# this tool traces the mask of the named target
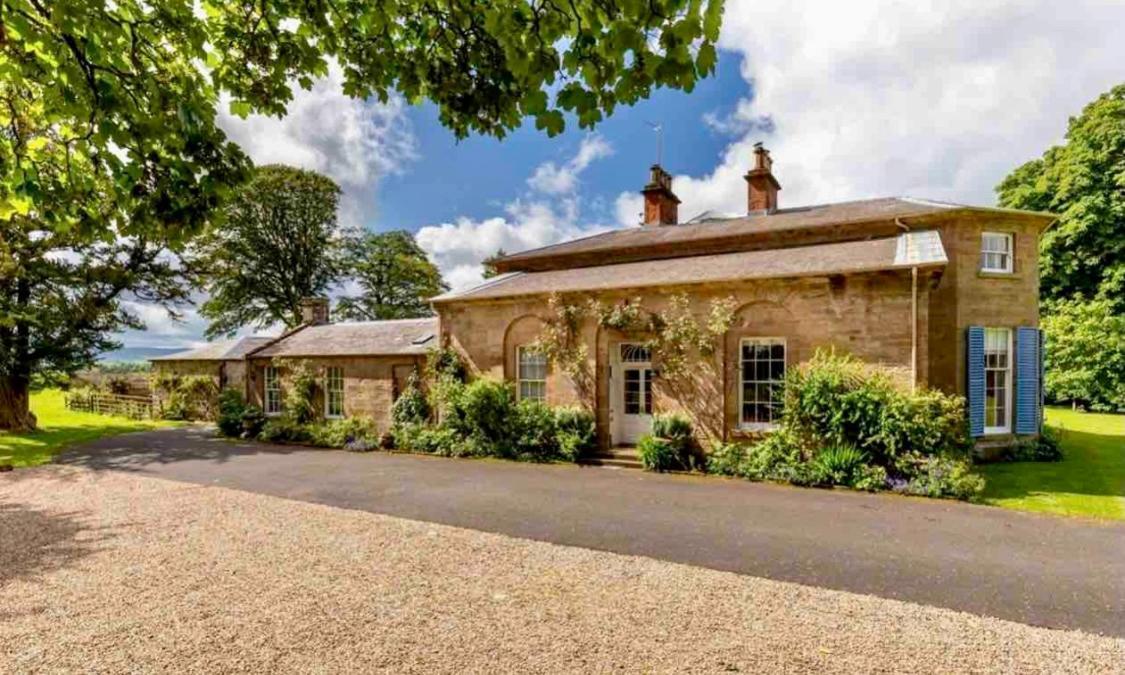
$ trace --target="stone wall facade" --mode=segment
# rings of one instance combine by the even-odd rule
[[[344,417],[364,417],[373,420],[381,430],[389,428],[391,421],[391,407],[412,372],[423,367],[425,357],[406,355],[402,356],[365,356],[304,358],[299,360],[307,362],[317,375],[318,384],[314,398],[315,409],[323,416],[325,411],[324,388],[324,376],[326,368],[337,367],[342,369],[344,388]],[[283,396],[288,384],[288,372],[285,360],[279,359],[275,361],[262,358],[251,358],[247,386],[247,401],[264,409],[264,369],[271,365],[279,367]]]
[[[713,302],[732,298],[737,306],[734,322],[714,363],[701,371],[687,392],[674,392],[671,384],[655,379],[654,396],[656,411],[682,410],[688,413],[715,438],[739,436],[740,345],[743,338],[764,337],[785,339],[788,368],[808,360],[818,348],[834,348],[887,368],[909,382],[912,370],[913,342],[912,280],[908,270],[846,276],[741,282],[726,284],[627,290],[574,297],[579,303],[592,296],[606,305],[638,301],[645,310],[665,311],[672,296],[686,293],[699,316],[704,319]],[[439,307],[443,340],[462,353],[474,374],[515,380],[517,347],[535,342],[550,314],[545,296],[513,299],[452,303]],[[596,411],[601,445],[611,445],[610,352],[618,343],[645,339],[646,335],[629,335],[600,327],[590,316],[578,331],[588,350],[588,372],[593,375],[590,391],[582,391],[566,374],[551,366],[547,380],[547,401],[553,405],[582,405]],[[919,383],[925,384],[927,376],[929,285],[919,284],[917,347]]]
[[[606,305],[638,300],[647,310],[663,311],[672,295],[686,292],[700,317],[705,316],[712,301],[732,297],[739,309],[715,364],[707,364],[692,391],[676,394],[656,380],[656,410],[683,410],[694,416],[697,426],[713,427],[708,435],[724,439],[743,435],[739,425],[740,347],[742,338],[765,337],[785,339],[787,369],[808,360],[818,348],[834,348],[890,370],[903,382],[932,387],[963,396],[966,390],[965,336],[968,326],[1005,327],[1038,326],[1038,238],[1043,221],[1013,214],[959,211],[914,228],[938,230],[950,262],[940,271],[921,270],[915,279],[909,269],[861,274],[640,289],[578,295],[579,301],[592,296]],[[546,296],[504,299],[451,301],[438,306],[443,340],[463,354],[475,374],[516,380],[516,349],[536,340],[550,314]],[[551,367],[547,382],[547,402],[556,405],[581,404],[595,411],[602,445],[611,445],[610,351],[617,342],[646,338],[603,330],[590,319],[578,331],[588,350],[589,391],[580,391],[568,376]],[[1014,269],[1010,275],[980,272],[981,238],[984,231],[1014,234]],[[871,225],[873,237],[901,231],[901,225]],[[821,231],[804,240],[785,241],[790,245],[821,243],[826,235]]]
[[[937,224],[950,261],[931,296],[930,308],[931,326],[930,343],[945,346],[930,357],[930,379],[935,386],[947,391],[963,394],[966,388],[965,333],[968,326],[1007,327],[1039,327],[1038,224],[1025,218],[995,214],[986,218],[962,215],[945,219]],[[985,231],[1012,233],[1014,245],[1014,265],[1012,274],[980,272],[981,238]]]
[[[163,374],[170,374],[180,377],[209,377],[214,384],[216,391],[226,388],[233,388],[243,392],[245,388],[245,380],[246,366],[243,360],[160,360],[152,362],[152,376],[157,379]],[[154,402],[161,411],[166,407],[168,392],[159,387],[152,387],[152,394]]]

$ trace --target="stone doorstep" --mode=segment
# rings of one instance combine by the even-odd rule
[[[579,464],[620,468],[643,469],[639,454],[635,447],[614,447],[606,450],[601,450],[579,460]]]

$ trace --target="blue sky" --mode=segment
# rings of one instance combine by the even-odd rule
[[[527,127],[501,140],[477,137],[458,142],[438,123],[432,106],[411,107],[398,97],[384,103],[350,100],[341,93],[338,67],[307,91],[298,90],[285,118],[237,119],[220,110],[220,125],[259,163],[282,162],[324,172],[343,186],[340,222],[375,229],[410,229],[452,286],[463,287],[480,280],[480,261],[500,247],[511,252],[638,223],[639,194],[656,149],[649,120],[664,124],[664,165],[674,176],[682,220],[708,209],[736,213],[746,210],[744,180],[754,142],[763,141],[772,151],[782,207],[884,196],[905,195],[973,204],[994,204],[994,186],[1011,170],[1064,138],[1067,119],[1099,94],[1125,79],[1124,1],[1072,0],[1062,13],[1056,0],[852,0],[727,0],[717,73],[689,93],[661,90],[631,108],[621,108],[592,133],[574,128],[553,139]],[[199,344],[205,323],[191,310],[183,323],[170,322],[158,307],[130,305],[150,328],[121,335],[125,345],[184,347]]]
[[[501,140],[477,136],[459,142],[438,122],[436,108],[429,104],[407,110],[416,138],[419,157],[404,168],[403,173],[386,178],[371,206],[373,213],[368,223],[372,229],[406,228],[412,230],[464,216],[476,219],[486,218],[527,188],[525,181],[544,160],[562,163],[576,153],[583,138],[590,134],[571,121],[565,133],[550,139],[530,124]],[[597,126],[595,133],[611,141],[614,154],[592,165],[583,174],[584,193],[591,203],[583,214],[594,220],[613,221],[613,201],[621,192],[641,189],[656,152],[655,134],[647,122],[657,122],[663,125],[665,163],[684,173],[701,174],[713,168],[731,137],[704,124],[703,115],[730,116],[740,99],[750,95],[750,85],[739,76],[739,57],[727,51],[721,57],[714,77],[706,79],[690,93],[664,89],[633,106],[619,108],[614,115]]]

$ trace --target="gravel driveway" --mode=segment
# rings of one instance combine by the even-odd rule
[[[1125,641],[1069,631],[1049,630],[942,609],[639,558],[556,545],[219,488],[200,486],[124,473],[52,466],[0,475],[0,671],[173,672],[422,672],[699,671],[1120,672],[1125,660]]]
[[[63,460],[88,468],[131,471],[153,476],[241,490],[583,548],[641,556],[736,573],[948,608],[1028,624],[1125,638],[1125,524],[1021,513],[947,501],[798,488],[696,476],[655,475],[647,472],[377,453],[366,454],[222,441],[202,428],[125,435],[100,441],[68,454]]]

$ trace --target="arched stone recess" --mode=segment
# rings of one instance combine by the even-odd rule
[[[524,314],[510,321],[505,329],[503,340],[504,360],[503,375],[506,380],[515,381],[517,376],[517,347],[535,342],[543,331],[545,324],[542,318],[533,314]]]
[[[794,294],[781,291],[763,294],[744,303],[735,310],[731,327],[725,337],[723,377],[723,407],[726,430],[737,433],[740,423],[739,407],[741,382],[741,343],[744,338],[783,338],[786,343],[786,368],[790,367],[799,361],[794,356],[800,353],[805,339],[802,335],[799,314],[793,304],[798,301]]]

